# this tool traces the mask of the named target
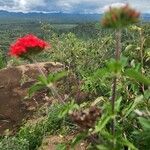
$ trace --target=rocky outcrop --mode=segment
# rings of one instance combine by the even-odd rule
[[[13,129],[21,123],[23,119],[24,119],[31,113],[35,110],[36,106],[44,103],[48,100],[44,97],[46,97],[46,93],[42,92],[38,93],[34,98],[26,100],[25,99],[28,93],[28,89],[36,80],[36,79],[40,73],[37,67],[38,66],[34,64],[30,64],[28,65],[23,65],[21,66],[8,68],[0,70],[0,134],[1,134],[7,129]],[[43,71],[46,74],[53,72],[57,72],[63,70],[63,65],[59,63],[47,62],[45,63],[38,63],[38,65]]]

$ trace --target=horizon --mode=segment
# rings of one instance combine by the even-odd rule
[[[104,13],[105,12],[97,13],[82,13],[78,12],[80,13],[75,12],[77,13],[63,12],[49,12],[37,11],[23,12],[19,11],[15,12],[13,11],[1,10],[0,8],[0,12],[4,12],[13,13],[20,13],[24,14],[35,13],[39,14],[37,13],[41,14],[40,13],[47,15],[45,14],[70,14],[74,15],[72,14],[77,15],[103,15]],[[150,15],[150,13],[146,12],[142,12],[144,13],[140,13],[143,15],[146,14]]]

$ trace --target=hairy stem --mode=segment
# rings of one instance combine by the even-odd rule
[[[141,43],[140,47],[140,51],[141,63],[141,72],[143,75],[144,66],[143,68],[144,58],[144,52],[143,52],[145,40],[143,35],[143,31],[141,28],[140,33],[140,43]],[[141,87],[143,94],[144,92],[145,88],[144,90],[144,84],[142,84]]]
[[[121,48],[121,30],[117,30],[116,33],[116,46],[115,57],[116,61],[119,61],[120,60]],[[115,75],[113,80],[112,87],[112,95],[111,99],[112,107],[112,114],[114,114],[115,110],[115,105],[116,95],[117,81],[117,76]],[[113,119],[112,122],[112,134],[115,135],[115,119]]]

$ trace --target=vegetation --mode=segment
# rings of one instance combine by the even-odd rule
[[[42,75],[38,78],[37,83],[30,88],[29,91],[30,97],[39,90],[48,87],[55,97],[62,100],[52,105],[41,120],[33,124],[29,123],[23,125],[15,135],[11,136],[2,137],[0,143],[0,149],[5,150],[15,149],[16,150],[31,150],[38,149],[42,143],[43,138],[47,135],[60,134],[73,133],[77,134],[73,140],[68,142],[72,148],[78,143],[82,141],[88,141],[87,149],[108,150],[119,150],[123,149],[140,150],[148,150],[150,146],[149,142],[150,140],[150,88],[150,67],[150,23],[139,23],[135,25],[132,25],[120,30],[120,28],[115,29],[104,29],[97,23],[75,24],[65,24],[67,25],[31,22],[26,22],[22,24],[17,22],[14,27],[15,30],[12,30],[12,25],[7,24],[7,30],[1,30],[4,39],[2,45],[3,45],[0,57],[0,68],[5,67],[12,59],[6,56],[6,51],[9,45],[15,38],[31,32],[46,40],[51,42],[52,48],[37,55],[33,58],[39,61],[58,61],[65,65],[66,72],[47,75],[47,77]],[[57,93],[52,85],[55,82],[63,78],[63,83]],[[58,149],[68,149],[68,143],[63,143],[58,145]],[[68,94],[67,101],[64,101],[60,94]],[[114,27],[118,27],[116,23]],[[0,28],[5,28],[2,25]],[[119,46],[122,42],[122,47]],[[21,62],[24,61],[20,58]],[[64,79],[66,76],[67,81]],[[119,54],[117,53],[119,49]]]

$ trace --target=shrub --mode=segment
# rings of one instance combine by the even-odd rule
[[[3,139],[0,143],[0,150],[29,150],[29,144],[27,140],[25,139],[13,137],[7,137]]]

